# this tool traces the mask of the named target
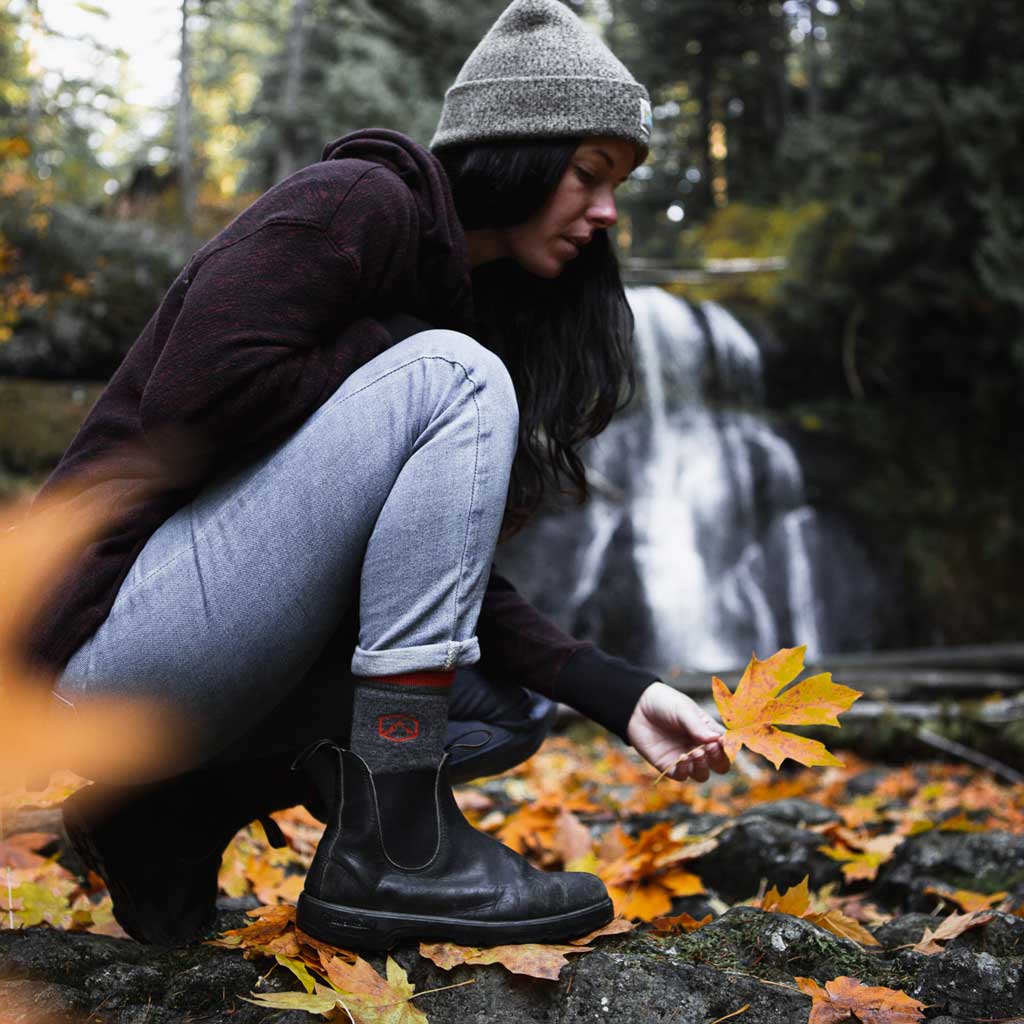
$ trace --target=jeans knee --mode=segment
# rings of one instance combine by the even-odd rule
[[[432,329],[411,337],[426,347],[430,353],[447,359],[461,366],[476,386],[478,397],[494,410],[500,411],[499,419],[510,427],[511,434],[515,436],[518,429],[519,407],[512,378],[505,364],[498,355],[470,336],[460,332],[444,329]]]

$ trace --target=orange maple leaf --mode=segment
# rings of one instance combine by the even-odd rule
[[[900,991],[880,986],[866,986],[856,979],[845,976],[840,976],[825,983],[823,990],[813,978],[795,977],[798,987],[813,1000],[808,1024],[838,1024],[854,1017],[863,1024],[915,1024],[923,1019],[925,1005]]]
[[[765,756],[777,769],[787,757],[806,766],[832,765],[842,767],[842,762],[827,750],[823,743],[777,729],[777,725],[828,725],[838,727],[837,714],[846,710],[861,696],[861,692],[832,682],[830,673],[822,673],[798,682],[784,690],[802,670],[805,646],[781,650],[763,662],[753,655],[733,693],[720,678],[713,677],[713,695],[726,727],[722,745],[731,761],[742,746]]]
[[[991,909],[1008,896],[1008,892],[1002,891],[989,894],[984,894],[968,890],[959,890],[951,891],[933,886],[927,886],[923,891],[927,893],[931,893],[956,904],[963,911],[968,912]]]
[[[670,936],[697,930],[712,920],[712,915],[708,914],[698,921],[689,914],[684,912],[679,915],[654,918],[651,922],[653,935]]]

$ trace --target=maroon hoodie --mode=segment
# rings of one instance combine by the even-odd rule
[[[435,326],[473,333],[472,294],[465,241],[442,166],[430,152],[397,132],[376,129],[350,134],[325,148],[323,159],[275,185],[193,255],[126,356],[42,491],[73,480],[92,491],[100,487],[115,519],[103,538],[90,546],[55,593],[33,636],[32,650],[44,663],[59,669],[104,620],[133,561],[157,527],[212,480],[284,440],[333,394],[344,379],[393,343],[380,320],[393,313],[409,313]],[[526,603],[507,582],[492,572],[478,624],[483,670],[570,704],[622,736],[639,694],[656,678],[563,633]]]

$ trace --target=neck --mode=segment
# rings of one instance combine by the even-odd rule
[[[493,229],[476,229],[465,232],[468,250],[470,268],[474,269],[481,264],[496,260],[508,255],[507,246],[504,239],[499,232]]]

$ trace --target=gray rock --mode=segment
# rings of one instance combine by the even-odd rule
[[[890,861],[884,865],[872,890],[873,896],[886,904],[910,910],[930,910],[935,904],[935,897],[923,891],[929,886],[968,889],[984,893],[1011,891],[1024,884],[1024,836],[998,831],[973,833],[930,831],[907,839],[898,847]]]
[[[868,795],[873,792],[877,785],[889,775],[890,769],[883,767],[879,767],[866,770],[847,780],[845,788],[850,795],[855,796]]]
[[[722,916],[697,931],[674,938],[668,945],[673,956],[680,959],[705,963],[713,967],[751,972],[776,980],[790,982],[795,975],[811,976],[827,981],[841,973],[882,984],[891,979],[886,963],[851,941],[838,937],[803,919],[784,914],[766,913],[750,907],[733,907]]]
[[[2,1008],[4,1024],[36,1024],[41,1020],[63,1021],[80,1014],[86,1008],[87,1000],[81,992],[67,986],[50,982],[26,980],[0,981],[0,1008]]]
[[[806,1024],[810,1000],[801,994],[762,984],[755,978],[740,974],[725,974],[709,966],[690,963],[672,953],[670,944],[633,935],[614,940],[603,940],[598,950],[580,957],[571,957],[556,983],[514,976],[500,966],[458,967],[447,973],[419,957],[413,948],[395,955],[419,990],[474,980],[474,984],[428,995],[417,1001],[433,1023],[456,1021],[460,1024],[607,1024],[623,1020],[635,1024],[702,1024],[751,1004],[742,1017],[746,1024]],[[384,959],[369,958],[379,971]]]
[[[938,923],[936,918],[929,914],[923,913],[909,913],[895,918],[890,921],[884,923],[873,930],[873,935],[885,949],[891,950],[900,945],[917,943],[923,935],[925,928],[929,927],[934,928]]]
[[[792,826],[815,825],[841,821],[840,816],[832,810],[818,803],[797,798],[788,798],[759,804],[746,810],[740,815],[741,819],[759,816]]]
[[[963,947],[976,952],[986,952],[1001,958],[1024,957],[1024,918],[1004,912],[994,911],[992,920],[980,927],[970,929],[948,943],[946,948]]]
[[[102,1003],[105,1007],[113,1009],[138,1004],[147,1004],[159,1000],[167,984],[159,970],[151,966],[120,963],[111,963],[103,966],[84,979],[84,989],[95,1004]]]
[[[915,998],[957,1016],[995,1018],[1019,1015],[1024,1008],[1024,968],[1019,960],[1001,959],[986,953],[974,953],[960,946],[929,957],[929,962],[909,993]]]
[[[817,850],[823,838],[815,833],[761,817],[740,818],[719,836],[719,846],[708,854],[691,862],[691,869],[699,875],[706,885],[713,888],[729,903],[755,895],[762,877],[771,885],[787,887],[797,884],[807,874],[810,887],[815,890],[828,882],[838,880],[841,872],[840,865]]]

